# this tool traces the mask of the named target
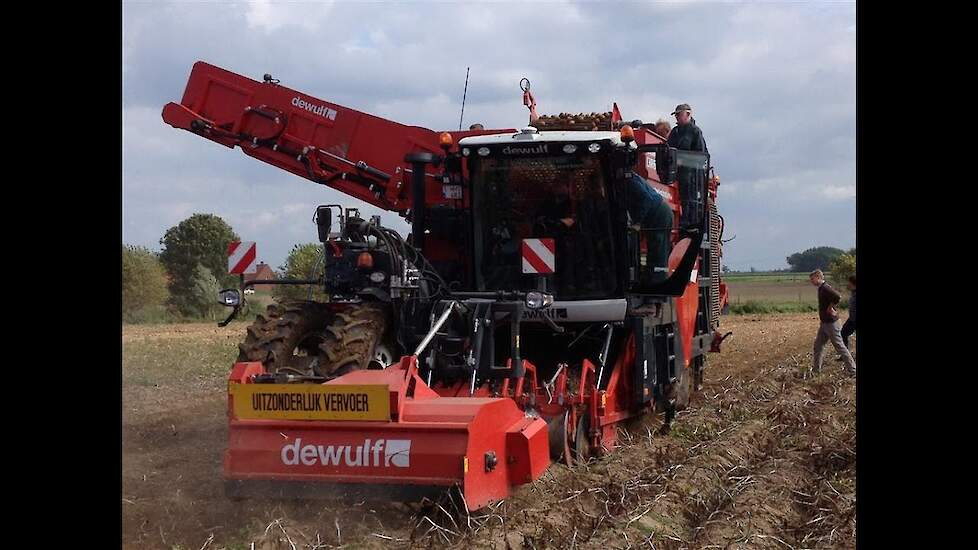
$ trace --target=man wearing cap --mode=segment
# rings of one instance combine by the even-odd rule
[[[669,146],[682,150],[697,151],[709,153],[701,130],[696,124],[692,116],[690,104],[681,104],[676,106],[675,110],[672,114],[677,118],[677,126],[672,129],[669,134],[667,140]]]
[[[684,227],[696,227],[700,226],[704,214],[702,190],[697,184],[704,176],[703,171],[698,169],[680,166],[677,174],[682,208],[680,220],[680,225]],[[672,115],[676,116],[677,124],[670,132],[667,139],[667,144],[680,150],[693,151],[709,153],[701,130],[696,124],[692,116],[690,104],[684,104],[677,105]]]

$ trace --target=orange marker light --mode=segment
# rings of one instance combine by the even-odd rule
[[[374,263],[372,255],[368,252],[364,251],[358,256],[357,263],[357,267],[360,269],[368,269],[372,268]]]
[[[439,139],[440,145],[443,149],[447,149],[451,148],[454,144],[451,134],[447,132],[440,133]]]
[[[620,136],[622,141],[627,144],[635,140],[634,132],[631,126],[625,124],[620,131]]]

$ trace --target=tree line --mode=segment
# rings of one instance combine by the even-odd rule
[[[850,276],[854,276],[856,271],[856,248],[854,247],[846,251],[838,248],[826,246],[811,247],[804,251],[795,253],[785,258],[789,267],[785,269],[777,269],[770,271],[777,273],[783,272],[788,273],[807,273],[819,269],[828,274],[832,280],[843,286]],[[723,265],[721,269],[723,274],[734,273],[728,265]],[[759,272],[754,267],[750,267],[748,272],[752,273]]]
[[[122,285],[123,319],[129,323],[169,318],[210,319],[222,308],[216,303],[219,289],[239,286],[239,276],[227,274],[227,245],[241,239],[228,223],[214,214],[195,214],[167,230],[159,242],[162,248],[159,254],[141,246],[122,245]],[[856,271],[856,248],[845,250],[821,245],[785,257],[791,272],[809,272],[817,268],[829,273],[832,280],[841,285]],[[316,279],[322,276],[324,250],[321,243],[296,244],[277,273],[281,278]],[[277,301],[309,299],[324,300],[327,296],[321,287],[307,287],[292,285],[273,286],[272,297]],[[724,265],[724,273],[730,269]]]
[[[840,285],[845,284],[849,277],[855,275],[856,269],[856,248],[854,247],[846,251],[837,248],[825,246],[819,246],[795,253],[785,258],[790,267],[789,270],[793,272],[809,272],[819,269],[829,273],[833,281]]]
[[[194,214],[166,231],[160,241],[161,251],[157,253],[142,246],[122,245],[122,298],[123,320],[127,322],[141,322],[180,319],[212,319],[224,308],[217,304],[217,293],[224,288],[238,288],[240,276],[227,274],[227,249],[229,242],[241,240],[231,226],[220,217],[212,214]],[[322,275],[323,247],[320,242],[295,245],[276,275],[288,278],[315,279]],[[273,286],[272,297],[279,302],[297,299],[327,299],[322,289],[289,285]]]

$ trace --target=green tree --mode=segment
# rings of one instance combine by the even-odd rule
[[[200,317],[208,319],[212,317],[214,312],[219,305],[217,301],[220,288],[217,280],[208,268],[201,264],[197,264],[194,269],[192,275],[190,292],[187,298],[188,304],[196,314]]]
[[[298,279],[315,279],[321,277],[323,273],[324,252],[322,243],[308,243],[299,245],[295,245],[289,254],[284,264],[278,268],[283,278]],[[321,286],[311,290],[310,286],[289,285],[275,285],[272,291],[273,298],[279,302],[290,300],[304,300],[311,299],[323,301],[328,297]]]
[[[793,272],[809,272],[817,269],[828,270],[831,262],[836,258],[844,253],[841,249],[823,246],[819,247],[810,248],[802,252],[792,254],[786,258],[788,264]]]
[[[162,306],[168,298],[166,274],[162,265],[156,255],[145,247],[122,244],[122,307],[124,319],[131,321],[138,314],[147,308]]]
[[[171,301],[182,313],[191,315],[198,313],[192,294],[194,279],[194,272],[198,263],[206,268],[216,280],[219,287],[237,287],[239,277],[227,274],[227,247],[229,242],[239,240],[238,236],[224,220],[212,214],[195,214],[168,230],[160,241],[163,249],[160,255],[160,260],[171,277],[169,289],[172,296]]]
[[[849,277],[855,275],[856,269],[856,258],[854,254],[845,253],[833,260],[829,266],[831,273],[831,278],[840,288],[844,287]]]

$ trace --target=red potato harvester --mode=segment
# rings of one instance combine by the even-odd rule
[[[317,497],[341,491],[408,499],[458,486],[470,511],[507,497],[512,487],[536,480],[555,459],[569,464],[614,450],[619,422],[661,409],[669,421],[701,384],[707,351],[720,351],[719,319],[727,295],[719,270],[722,219],[716,209],[717,184],[707,154],[676,150],[641,122],[622,125],[616,113],[536,118],[528,127],[439,132],[386,120],[287,88],[267,74],[262,83],[200,61],[194,65],[182,101],[164,106],[163,121],[401,216],[412,224],[407,239],[354,208],[320,204],[314,218],[324,253],[316,278],[253,280],[221,293],[221,302],[234,308],[225,325],[241,310],[244,289],[259,284],[317,285],[329,295],[328,301],[298,300],[273,305],[250,326],[228,380],[229,441],[224,464],[227,494]],[[654,228],[631,216],[629,186],[636,182],[659,194],[673,224]]]

